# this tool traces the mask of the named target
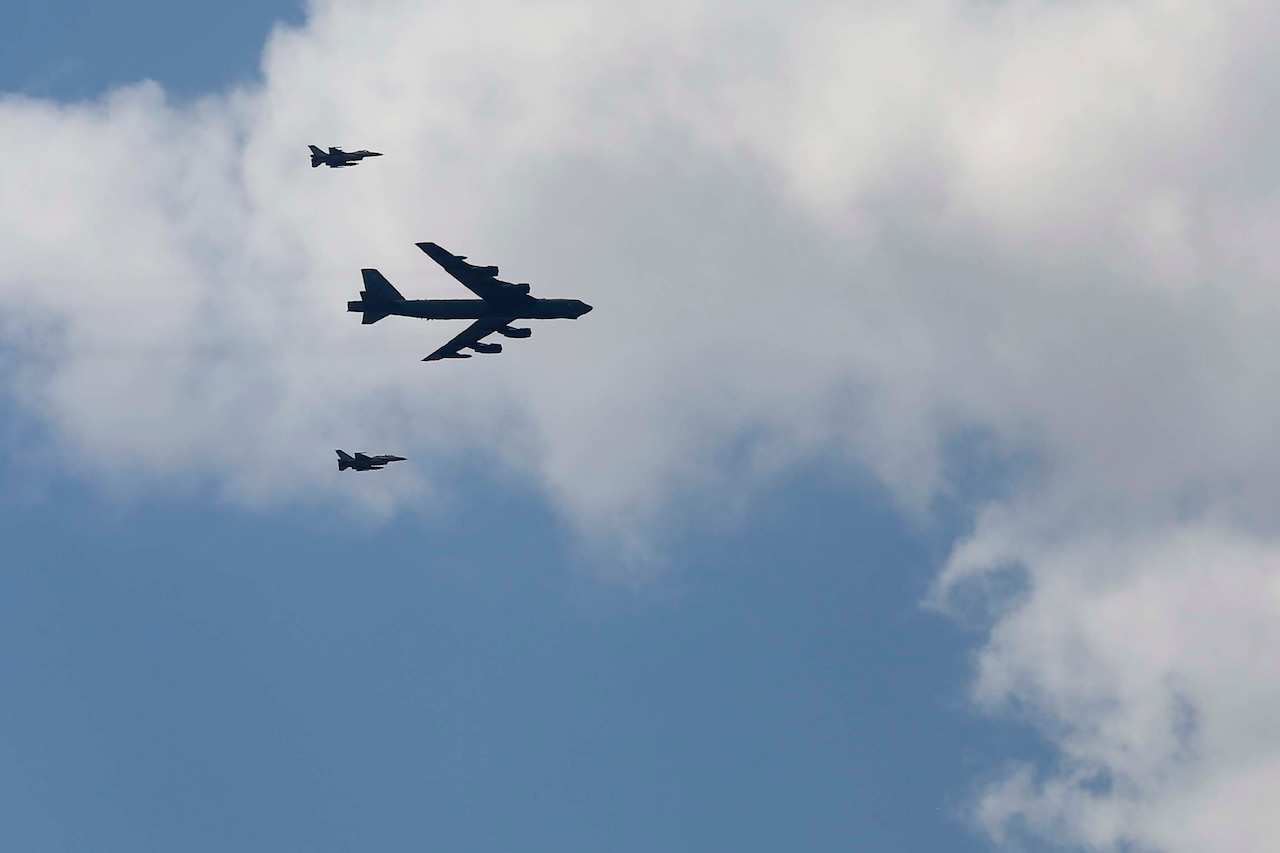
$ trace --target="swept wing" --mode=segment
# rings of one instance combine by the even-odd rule
[[[433,361],[448,358],[471,358],[470,354],[460,353],[461,349],[474,347],[485,337],[507,326],[515,318],[484,318],[477,320],[443,346],[422,360]],[[499,344],[487,345],[484,351],[499,352],[501,348]]]
[[[482,299],[492,302],[502,302],[528,296],[529,288],[528,284],[514,284],[497,279],[498,266],[478,266],[465,262],[465,256],[456,256],[434,243],[424,242],[415,244],[441,266],[448,273]]]

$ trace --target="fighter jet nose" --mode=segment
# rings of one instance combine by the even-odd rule
[[[590,305],[584,302],[580,302],[580,307],[578,316],[582,316],[589,312],[593,310],[593,306]]]

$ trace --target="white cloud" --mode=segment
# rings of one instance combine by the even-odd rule
[[[1029,596],[1000,620],[980,658],[975,696],[986,706],[1028,714],[1061,749],[1060,766],[1039,776],[1023,767],[984,794],[977,814],[996,837],[1029,829],[1092,849],[1119,850],[1126,844],[1176,853],[1210,849],[1273,850],[1280,831],[1273,804],[1280,789],[1280,664],[1273,653],[1280,638],[1280,541],[1248,536],[1216,520],[1063,540],[1009,528],[1009,517],[985,520],[969,547],[982,550],[981,565],[1018,560],[1030,573]],[[970,556],[963,548],[953,560],[952,571],[963,571]]]
[[[957,428],[977,428],[1042,463],[1013,500],[987,508],[973,537],[952,555],[938,601],[1013,565],[1027,574],[1026,595],[1004,604],[982,656],[977,695],[991,708],[1018,707],[1062,749],[1062,767],[1013,777],[984,796],[977,814],[994,833],[1024,831],[1097,849],[1264,850],[1280,841],[1264,807],[1279,781],[1270,659],[1280,489],[1280,299],[1280,211],[1274,10],[1262,0],[1202,4],[1175,0],[650,3],[631,8],[584,1],[436,3],[317,2],[305,28],[277,30],[265,51],[263,84],[190,104],[170,104],[156,85],[140,84],[86,105],[0,99],[7,153],[0,166],[0,315],[15,400],[49,425],[67,468],[116,489],[207,489],[242,504],[351,500],[387,512],[447,489],[450,461],[476,457],[543,490],[580,530],[633,536],[637,548],[688,504],[715,507],[795,460],[824,456],[869,468],[917,508],[946,488],[940,447]],[[552,295],[585,298],[597,311],[574,323],[543,323],[505,357],[429,366],[417,361],[452,332],[443,324],[390,319],[368,329],[343,312],[363,266],[377,266],[409,296],[457,295],[458,289],[412,245],[430,238]],[[390,477],[335,480],[331,452],[335,446],[402,451],[416,461]],[[310,170],[306,143],[376,147],[388,156],[350,171]]]

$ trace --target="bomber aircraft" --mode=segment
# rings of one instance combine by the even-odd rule
[[[350,469],[358,471],[381,470],[391,462],[406,461],[405,457],[390,455],[369,456],[360,452],[350,455],[340,449],[336,451],[338,458],[338,470],[343,471]]]
[[[317,146],[310,145],[311,157],[311,166],[314,168],[324,164],[332,168],[339,168],[357,165],[362,159],[369,157],[384,156],[377,152],[362,150],[354,152],[346,152],[336,147],[330,147],[327,153]]]
[[[535,298],[529,295],[530,287],[527,283],[514,284],[497,279],[498,267],[473,265],[465,261],[465,256],[455,256],[435,243],[426,242],[415,244],[480,299],[448,299],[406,300],[377,269],[362,269],[364,285],[360,300],[348,302],[348,311],[363,313],[363,324],[372,324],[389,315],[395,315],[429,319],[471,319],[475,321],[462,332],[422,361],[433,361],[449,358],[471,358],[460,350],[467,349],[480,353],[499,353],[503,346],[497,343],[483,343],[482,339],[495,332],[510,339],[531,337],[532,329],[510,327],[512,321],[530,319],[576,319],[593,309],[582,300]]]

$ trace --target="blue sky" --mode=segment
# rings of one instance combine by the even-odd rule
[[[240,512],[199,497],[115,499],[68,476],[34,484],[27,464],[9,457],[0,528],[6,551],[0,582],[0,819],[9,848],[46,851],[317,851],[454,849],[475,851],[978,850],[987,847],[957,819],[978,777],[1005,759],[1007,737],[970,714],[963,699],[973,638],[917,606],[955,531],[902,522],[885,494],[856,477],[802,473],[784,478],[727,527],[689,533],[671,552],[668,579],[635,592],[594,580],[561,522],[534,494],[462,486],[443,514],[371,525],[325,511]],[[42,97],[87,98],[146,76],[185,97],[252,80],[271,23],[301,18],[294,4],[235,3],[197,6],[128,2],[115,5],[61,3],[21,5],[0,65],[0,88]]]
[[[419,848],[557,850],[983,849],[953,819],[973,775],[999,760],[1003,743],[962,709],[963,637],[914,606],[937,551],[903,529],[875,496],[813,475],[780,488],[731,534],[693,538],[677,551],[681,579],[661,593],[621,593],[575,574],[555,520],[525,495],[466,496],[457,509],[434,521],[350,532],[339,517],[278,513],[262,519],[198,504],[111,506],[72,487],[60,487],[31,507],[7,506],[3,538],[18,547],[3,577],[3,730],[5,835],[22,848],[56,850],[323,850]]]
[[[6,12],[6,49],[0,59],[0,75],[6,91],[64,98],[93,97],[115,86],[149,78],[163,82],[167,90],[179,95],[198,95],[252,79],[256,75],[266,34],[275,22],[299,23],[303,17],[302,3],[218,3],[179,5],[150,2],[126,2],[109,6],[90,2],[63,2],[13,4]]]

